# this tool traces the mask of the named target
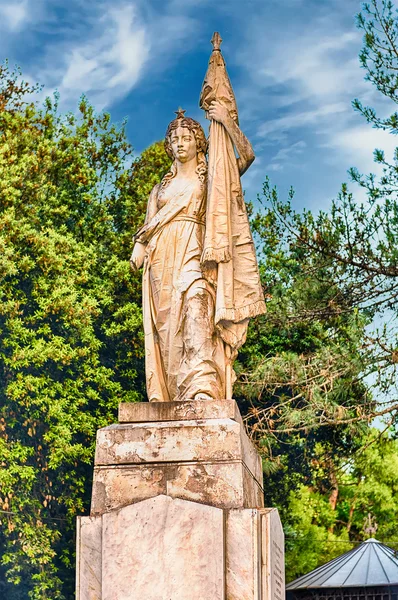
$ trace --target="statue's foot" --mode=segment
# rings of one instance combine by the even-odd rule
[[[213,400],[213,399],[210,395],[201,392],[201,393],[196,394],[194,398],[195,401],[202,400]]]

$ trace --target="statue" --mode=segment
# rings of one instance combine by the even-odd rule
[[[161,402],[232,398],[233,371],[232,365],[239,349],[245,340],[249,318],[265,312],[265,304],[239,176],[249,168],[254,159],[252,147],[239,127],[236,103],[220,49],[221,37],[215,33],[212,40],[213,49],[199,102],[211,122],[208,142],[201,125],[180,109],[166,131],[165,150],[173,160],[171,169],[151,192],[144,225],[134,236],[135,243],[130,261],[133,269],[143,268],[143,307],[145,338],[147,393],[150,401]]]

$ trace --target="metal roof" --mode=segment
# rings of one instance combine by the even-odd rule
[[[372,538],[367,540],[352,550],[319,567],[311,572],[295,580],[286,586],[287,591],[313,588],[335,588],[398,585],[398,552]]]

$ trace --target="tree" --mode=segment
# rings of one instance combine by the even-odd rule
[[[367,201],[358,202],[345,183],[329,211],[313,214],[309,211],[297,212],[292,208],[293,191],[287,201],[282,200],[267,179],[263,189],[262,201],[266,204],[268,212],[257,218],[263,236],[273,249],[267,259],[275,262],[280,258],[295,271],[299,279],[298,294],[304,294],[307,300],[294,297],[286,304],[285,315],[289,323],[306,323],[312,326],[320,320],[333,335],[328,337],[326,362],[311,356],[309,361],[300,361],[301,380],[315,382],[339,394],[338,385],[341,373],[346,373],[353,384],[372,386],[377,402],[373,401],[371,390],[365,394],[358,408],[346,412],[347,402],[333,414],[331,405],[324,411],[319,407],[316,423],[322,426],[332,422],[348,423],[361,420],[369,422],[373,417],[386,415],[391,423],[396,421],[398,410],[396,382],[398,360],[397,313],[396,302],[398,291],[398,256],[397,149],[390,163],[381,149],[374,152],[375,161],[383,170],[380,178],[373,174],[363,176],[354,168],[350,170],[351,179],[366,191]],[[357,16],[357,24],[364,32],[364,44],[360,57],[361,65],[366,71],[366,79],[391,101],[397,104],[398,76],[398,14],[390,0],[373,0],[364,4],[362,12]],[[385,129],[394,134],[398,132],[398,112],[385,119],[379,118],[374,109],[364,106],[356,99],[352,105],[375,127]],[[277,267],[275,273],[276,280],[283,285]],[[300,377],[300,370],[294,372],[295,384]],[[267,388],[271,391],[275,378],[271,379]],[[307,427],[309,422],[305,416],[302,426]],[[309,293],[314,301],[307,303]],[[267,233],[266,228],[270,222],[271,230]],[[356,349],[352,355],[352,341]]]
[[[382,177],[360,175],[354,168],[350,171],[353,182],[362,186],[367,194],[366,202],[357,202],[346,184],[328,211],[313,214],[309,211],[297,212],[292,208],[293,190],[285,202],[266,179],[260,201],[265,208],[252,218],[260,254],[264,286],[270,300],[268,315],[250,327],[247,345],[240,354],[238,389],[251,434],[263,452],[266,474],[266,502],[280,509],[287,536],[287,572],[290,580],[343,552],[367,536],[366,529],[377,529],[377,536],[389,543],[394,537],[389,526],[397,517],[395,476],[398,451],[395,440],[368,428],[375,416],[384,416],[388,427],[395,436],[398,404],[395,390],[398,359],[396,326],[397,260],[397,150],[390,164],[381,150],[375,150],[375,160],[383,169]],[[391,2],[374,0],[364,5],[357,24],[365,33],[361,61],[369,79],[387,98],[396,103],[398,55],[397,51],[398,15]],[[379,119],[375,111],[356,100],[353,106],[374,126],[396,133],[398,120],[396,112],[389,119]],[[380,468],[385,461],[387,470]]]
[[[27,99],[38,90],[20,82],[20,77],[5,65],[0,69],[0,405],[0,558],[0,591],[11,600],[73,597],[75,515],[88,513],[96,428],[114,422],[118,402],[145,399],[140,275],[130,273],[128,265],[132,233],[142,224],[148,194],[170,165],[161,143],[152,145],[135,161],[123,127],[113,126],[107,113],[98,115],[83,97],[77,114],[60,115],[55,97],[42,107]],[[382,452],[368,426],[374,415],[392,411],[390,399],[384,407],[368,388],[367,373],[377,373],[384,392],[395,382],[396,345],[386,338],[387,329],[370,334],[370,323],[388,307],[395,319],[395,236],[396,218],[394,166],[383,163],[384,179],[351,174],[368,192],[369,204],[359,205],[345,186],[327,214],[296,213],[266,181],[262,198],[265,208],[252,216],[264,288],[269,300],[267,315],[250,323],[247,342],[239,354],[235,392],[250,433],[262,454],[266,481],[266,504],[279,506],[287,532],[289,577],[293,577],[326,559],[318,540],[329,544],[327,558],[343,551],[364,536],[363,521],[369,512],[385,535],[389,537],[388,523],[396,514],[396,491],[391,476],[398,448],[390,439]],[[396,22],[391,6],[376,14],[374,1],[357,21],[363,30],[381,16]],[[380,42],[366,30],[363,64],[367,70]],[[372,463],[381,464],[381,456],[388,458],[389,469],[372,474]],[[356,102],[355,107],[371,120],[373,114]],[[381,73],[387,63],[378,61],[375,72]],[[386,88],[395,84],[392,75]]]
[[[370,537],[375,537],[396,549],[397,545],[396,536],[396,524],[398,517],[398,487],[396,475],[398,467],[398,443],[396,439],[382,434],[373,428],[358,447],[357,452],[348,457],[343,455],[334,456],[333,463],[324,464],[322,446],[318,446],[317,457],[313,460],[311,477],[294,492],[290,492],[287,504],[283,511],[283,520],[286,534],[287,580],[290,581],[343,553],[349,550],[355,545]],[[335,482],[335,494],[331,494],[330,481],[330,468],[334,474]]]
[[[115,421],[118,402],[144,399],[143,359],[139,276],[130,273],[128,262],[131,235],[142,221],[149,174],[167,170],[168,162],[156,145],[138,161],[132,162],[132,149],[125,136],[124,125],[114,127],[108,114],[97,114],[83,97],[77,114],[60,115],[56,100],[47,99],[43,108],[27,98],[38,89],[20,82],[19,73],[10,71],[6,63],[0,70],[0,379],[0,515],[0,546],[2,591],[7,598],[58,599],[72,597],[74,584],[74,545],[75,515],[88,512],[96,429]]]
[[[367,320],[359,311],[345,311],[336,289],[323,283],[315,256],[310,253],[304,254],[293,238],[289,244],[276,214],[270,211],[254,215],[253,223],[260,251],[262,278],[269,300],[267,314],[251,324],[247,343],[239,354],[238,368],[237,397],[250,434],[263,457],[265,504],[279,509],[286,536],[286,577],[291,580],[352,547],[352,533],[334,526],[341,495],[339,471],[344,463],[349,467],[355,456],[368,441],[369,429],[365,416],[372,409],[373,399],[362,376],[363,363],[362,348]],[[332,302],[329,311],[319,310],[319,306],[328,301]],[[329,268],[323,263],[324,273]]]
[[[356,310],[346,310],[346,304],[336,284],[330,285],[333,267],[332,263],[320,262],[315,253],[303,251],[302,245],[285,228],[277,212],[269,209],[254,215],[252,223],[258,245],[262,281],[269,300],[267,314],[251,324],[247,343],[239,354],[237,396],[244,398],[244,411],[253,437],[268,455],[273,455],[272,442],[278,443],[282,440],[291,444],[293,439],[316,442],[332,431],[336,443],[336,425],[340,425],[341,438],[352,435],[363,427],[363,421],[374,407],[374,402],[363,379],[364,359],[362,349],[368,316]]]

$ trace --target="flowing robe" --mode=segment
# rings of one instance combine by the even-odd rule
[[[149,199],[146,221],[135,237],[136,241],[146,244],[143,278],[143,304],[146,362],[147,393],[150,401],[178,401],[192,399],[198,394],[203,393],[215,399],[223,398],[225,391],[225,356],[223,342],[214,327],[215,297],[214,287],[203,277],[200,261],[202,255],[205,224],[205,188],[197,178],[178,193],[173,195],[169,186],[155,186]]]

